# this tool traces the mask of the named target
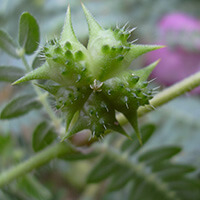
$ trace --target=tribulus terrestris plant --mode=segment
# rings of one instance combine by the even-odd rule
[[[45,84],[36,84],[40,87],[52,94],[56,100],[56,107],[62,111],[66,119],[66,133],[63,137],[63,140],[84,129],[90,129],[92,133],[92,137],[102,137],[112,130],[127,135],[120,126],[115,117],[115,111],[119,111],[125,115],[134,128],[140,142],[142,142],[138,127],[137,118],[137,111],[140,106],[148,105],[150,100],[153,96],[153,89],[149,89],[147,78],[157,63],[157,61],[144,69],[136,71],[130,70],[126,70],[134,59],[147,52],[160,48],[160,46],[151,46],[135,45],[127,41],[131,33],[134,29],[126,31],[126,27],[105,30],[97,23],[87,9],[83,5],[83,9],[87,19],[90,34],[87,49],[79,42],[74,33],[71,22],[70,12],[69,7],[67,14],[65,24],[60,39],[54,39],[46,43],[41,51],[41,55],[46,61],[43,65],[16,81],[15,84],[34,79],[43,79],[52,81]],[[76,117],[73,124],[70,122]]]
[[[155,174],[169,167],[173,173],[169,173],[169,177],[174,176],[174,170],[182,170],[177,178],[183,177],[187,173],[194,170],[190,166],[172,165],[169,160],[181,150],[177,147],[172,147],[154,150],[149,153],[137,156],[139,164],[135,163],[136,168],[132,167],[131,161],[120,155],[126,150],[133,148],[131,153],[126,153],[131,155],[140,149],[142,144],[150,138],[152,131],[140,135],[137,118],[147,112],[192,89],[200,84],[200,74],[198,73],[162,92],[154,97],[155,88],[149,86],[152,81],[147,79],[159,61],[139,70],[128,69],[134,59],[145,53],[161,48],[163,46],[149,45],[138,45],[128,39],[134,29],[129,29],[126,25],[121,28],[105,29],[100,26],[86,8],[82,5],[89,27],[89,39],[87,48],[79,42],[72,29],[70,6],[68,8],[64,25],[60,38],[54,38],[41,47],[31,68],[27,62],[25,56],[35,53],[39,45],[39,28],[37,22],[31,14],[25,12],[21,16],[19,26],[19,41],[17,45],[5,31],[0,31],[0,45],[3,50],[15,58],[21,58],[26,68],[26,74],[19,78],[23,74],[23,70],[12,67],[0,67],[1,72],[6,74],[5,81],[14,81],[13,85],[32,80],[32,85],[37,95],[28,95],[19,97],[10,102],[1,112],[1,119],[7,119],[17,117],[26,113],[32,109],[44,107],[49,115],[49,120],[38,125],[34,132],[33,139],[33,148],[38,154],[30,160],[0,175],[0,186],[3,186],[18,177],[42,165],[56,157],[75,158],[88,158],[88,154],[77,148],[71,139],[75,134],[85,129],[89,130],[90,136],[85,138],[83,145],[89,145],[115,131],[129,138],[122,145],[121,149],[118,153],[108,149],[108,153],[93,170],[89,176],[89,182],[97,182],[106,178],[115,171],[114,181],[115,187],[111,186],[112,190],[118,189],[134,178],[137,188],[146,181],[144,189],[148,190],[151,181],[156,183],[153,187],[152,199],[157,195],[164,199],[187,199],[175,188],[169,186],[165,176]],[[136,131],[131,135],[126,132],[121,121],[125,117]],[[48,100],[48,94],[53,99],[56,108],[59,113],[59,117],[55,114]],[[147,174],[151,173],[156,176],[152,179],[141,180],[145,177],[140,173],[144,169]],[[137,196],[131,195],[131,199],[151,199],[138,191]],[[108,170],[101,173],[103,177],[94,178],[107,162]],[[128,172],[123,180],[117,184],[118,175],[123,176],[124,171]],[[199,182],[192,182],[196,192]],[[44,138],[40,138],[40,131],[45,131]],[[49,124],[54,127],[54,131],[49,128]],[[190,180],[183,179],[184,184]],[[93,155],[97,155],[98,147]],[[144,162],[140,170],[140,162]],[[46,147],[54,142],[53,146]],[[106,151],[104,146],[102,153]]]

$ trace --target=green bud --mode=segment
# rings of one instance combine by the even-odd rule
[[[73,59],[73,55],[71,51],[69,50],[68,49],[65,53],[66,59],[71,59],[72,60]]]
[[[80,61],[84,59],[84,56],[83,52],[79,50],[80,51],[75,52],[75,59],[76,61]]]
[[[68,40],[65,44],[65,48],[71,50],[72,50],[72,46],[70,42]]]

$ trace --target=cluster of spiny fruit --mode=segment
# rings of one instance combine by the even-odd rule
[[[134,128],[140,143],[141,141],[137,119],[137,111],[139,107],[144,105],[149,104],[149,100],[153,97],[152,90],[148,88],[148,83],[147,78],[157,63],[157,61],[143,69],[134,71],[132,70],[127,70],[133,60],[144,53],[160,48],[160,46],[148,45],[137,45],[127,42],[132,30],[129,30],[124,27],[122,29],[116,28],[115,30],[109,29],[105,30],[98,24],[87,9],[83,5],[83,9],[88,23],[90,35],[87,48],[79,42],[74,33],[71,22],[71,15],[69,6],[62,33],[60,39],[54,39],[47,43],[42,50],[44,56],[46,61],[42,66],[27,74],[14,83],[18,83],[35,79],[44,79],[49,81],[39,85],[38,86],[46,90],[54,96],[57,103],[57,108],[61,110],[66,120],[66,133],[65,138],[69,137],[81,130],[86,129],[90,129],[93,137],[101,137],[111,131],[115,131],[127,135],[116,119],[116,111],[122,112]]]

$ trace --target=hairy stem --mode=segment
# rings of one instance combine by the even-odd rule
[[[200,72],[198,72],[181,81],[166,89],[157,94],[150,102],[150,105],[144,107],[140,107],[138,110],[138,116],[141,116],[153,110],[152,106],[156,108],[162,105],[163,105],[171,100],[176,98],[177,97],[182,95],[183,94],[192,90],[196,87],[200,85]]]
[[[69,154],[74,153],[74,152],[70,146],[67,146],[62,143],[58,143],[53,146],[49,147],[42,151],[38,153],[28,160],[0,174],[0,187],[1,187],[7,184],[17,178],[41,166],[47,163],[58,156],[65,154]],[[157,95],[152,99],[150,103],[155,107],[158,107],[179,96],[186,92],[187,92],[191,90],[200,85],[200,72],[197,73],[176,84],[164,90]],[[152,110],[151,106],[147,106],[149,107],[141,107],[138,111],[138,116],[142,116]],[[126,121],[122,116],[117,117],[123,123],[127,122]],[[95,140],[92,142],[96,142]]]
[[[29,159],[23,162],[18,165],[11,168],[6,171],[2,172],[0,175],[0,187],[4,186],[5,185],[19,177],[47,163],[53,159],[59,156],[61,156],[67,154],[74,153],[75,151],[69,144],[65,143],[57,143],[57,144],[50,146],[44,150],[40,152],[39,152]]]
[[[35,91],[38,96],[38,99],[44,107],[52,122],[55,128],[60,135],[62,131],[61,119],[60,119],[57,117],[49,104],[48,100],[47,99],[47,95],[44,94],[46,93],[44,93],[35,85],[36,81],[32,80],[34,81],[31,81],[33,87]],[[22,61],[28,73],[29,72],[33,69],[29,66],[29,65],[24,55],[22,56],[21,57]]]

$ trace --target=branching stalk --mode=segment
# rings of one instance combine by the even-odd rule
[[[70,154],[75,151],[73,150],[72,149],[70,145],[66,145],[63,143],[59,143],[49,147],[33,156],[33,157],[14,167],[5,171],[0,174],[0,187],[2,187],[19,177],[47,163],[58,156],[65,154]],[[183,94],[184,93],[189,91],[200,85],[200,72],[197,72],[197,73],[174,85],[168,88],[161,92],[157,95],[151,100],[151,103],[154,107],[158,107]],[[147,107],[141,107],[138,111],[138,115],[141,116],[149,112],[150,112],[150,105],[147,109]],[[119,117],[120,122],[121,121],[125,119],[122,117]]]
[[[47,163],[53,159],[59,156],[66,155],[64,154],[69,154],[75,151],[71,146],[71,145],[64,143],[57,143],[57,144],[47,147],[46,149],[40,152],[39,152],[29,159],[5,171],[0,174],[0,187],[4,186],[17,178],[22,176],[31,171]]]

